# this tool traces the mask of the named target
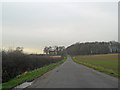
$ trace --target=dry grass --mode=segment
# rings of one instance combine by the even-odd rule
[[[55,58],[59,58],[60,57],[61,59],[61,56],[49,56]]]

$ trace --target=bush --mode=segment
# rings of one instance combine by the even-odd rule
[[[22,51],[20,51],[14,50],[16,51],[12,51],[8,52],[2,51],[2,83],[6,82],[18,75],[27,71],[29,71],[42,67],[51,63],[55,63],[63,59],[61,58],[63,57],[54,58],[47,56],[37,56],[24,54]]]

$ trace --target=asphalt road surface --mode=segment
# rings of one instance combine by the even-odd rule
[[[71,57],[69,56],[68,56],[66,61],[62,64],[54,69],[48,72],[42,76],[33,81],[33,83],[27,88],[118,88],[118,79],[114,77],[108,75],[92,69],[82,65],[76,63],[72,61]]]

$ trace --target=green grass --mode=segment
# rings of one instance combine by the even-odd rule
[[[90,67],[103,72],[116,76],[120,76],[120,73],[118,71],[118,54],[105,54],[101,55],[91,55],[77,56],[72,57],[73,61],[75,61],[77,63],[82,64],[86,66]]]
[[[9,81],[2,84],[2,89],[12,88],[13,87],[23,82],[32,80],[37,77],[42,75],[46,72],[52,69],[56,66],[62,63],[66,60],[66,56],[64,59],[65,60],[60,61],[56,63],[53,63],[43,67],[37,69],[27,73],[27,74],[24,75],[24,73],[20,75],[17,76]]]

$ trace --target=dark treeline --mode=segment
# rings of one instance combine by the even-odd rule
[[[2,82],[6,82],[10,80],[12,78],[13,78],[18,75],[27,71],[29,71],[42,67],[51,63],[54,63],[59,61],[62,60],[62,57],[53,58],[48,56],[37,56],[25,54],[23,53],[21,48],[15,48],[17,49],[13,51],[9,51],[5,52],[7,51],[2,51]]]
[[[67,46],[67,50],[66,48],[68,54],[73,55],[83,55],[98,54],[102,54],[115,53],[119,53],[120,52],[120,48],[118,47],[120,47],[120,43],[113,41],[109,41],[111,42],[93,42],[79,43],[74,44],[68,47]]]

